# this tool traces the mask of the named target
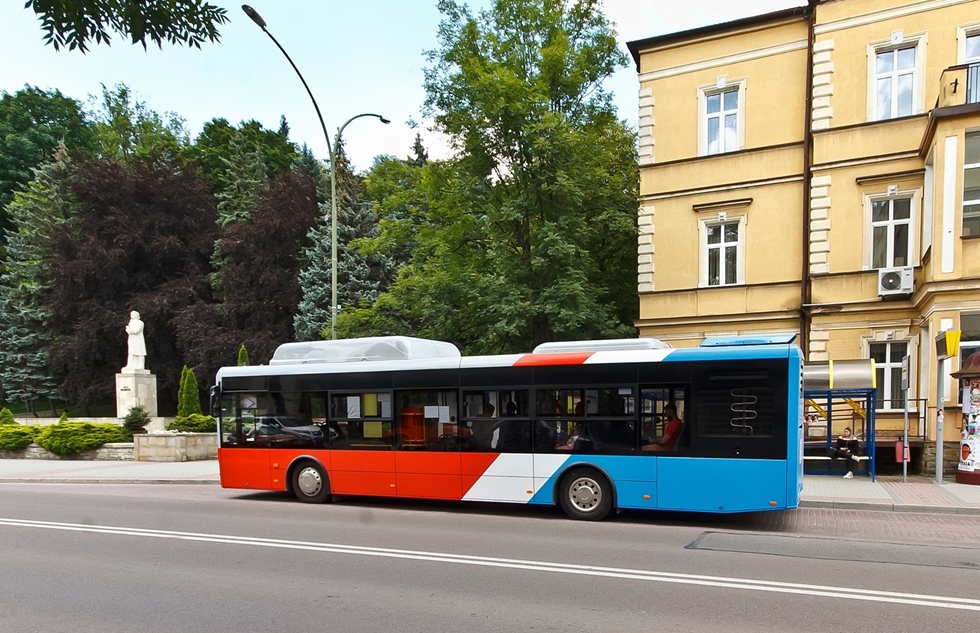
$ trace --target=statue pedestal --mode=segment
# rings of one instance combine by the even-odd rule
[[[116,387],[117,417],[124,418],[132,407],[141,405],[150,417],[157,417],[158,411],[157,386],[156,376],[144,369],[140,370],[125,370],[115,376]]]

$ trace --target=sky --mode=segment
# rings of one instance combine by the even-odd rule
[[[220,27],[221,40],[198,49],[170,45],[141,47],[114,36],[111,46],[91,44],[87,54],[44,46],[39,20],[23,0],[0,0],[0,91],[15,92],[27,84],[47,90],[56,89],[94,109],[103,86],[126,85],[155,112],[179,114],[193,138],[212,118],[225,118],[234,125],[253,118],[269,129],[278,129],[281,115],[286,116],[292,141],[309,146],[318,158],[328,158],[327,143],[312,103],[289,63],[266,34],[244,14],[239,5],[222,0],[209,0],[226,9],[230,21]],[[249,0],[304,76],[319,106],[331,139],[345,120],[360,113],[377,113],[392,121],[388,126],[367,116],[350,123],[342,137],[355,170],[368,170],[376,155],[408,156],[418,130],[433,159],[444,158],[451,152],[446,139],[432,130],[432,122],[421,115],[425,98],[423,70],[429,65],[424,52],[436,48],[440,15],[433,0]],[[689,0],[680,3],[664,0],[604,0],[604,12],[615,27],[622,51],[629,57],[627,42],[802,5],[805,0]],[[613,96],[620,118],[636,129],[638,80],[631,60],[603,85]],[[491,5],[492,0],[462,0],[476,11]]]

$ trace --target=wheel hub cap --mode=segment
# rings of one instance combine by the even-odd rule
[[[314,496],[319,492],[322,486],[322,481],[318,472],[313,468],[304,468],[300,473],[297,479],[298,486],[303,494],[309,496]]]

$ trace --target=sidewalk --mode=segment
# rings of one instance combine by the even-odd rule
[[[874,483],[869,478],[860,476],[850,480],[830,475],[805,475],[801,507],[857,509],[880,511],[948,513],[980,515],[980,486],[958,484],[949,479],[942,485],[935,484],[932,478],[910,476],[905,484],[900,476],[879,476]],[[44,460],[0,459],[0,483],[90,483],[167,484],[205,484],[218,485],[218,461],[162,462]]]
[[[83,460],[0,459],[0,483],[100,483],[153,484],[219,484],[218,463],[214,460],[179,462],[163,462]]]
[[[971,514],[980,516],[980,486],[955,483],[952,477],[945,479],[943,484],[936,484],[933,477],[909,476],[905,484],[901,476],[878,476],[873,483],[868,477],[860,476],[847,480],[835,475],[805,475],[801,506],[843,509],[860,509],[884,511]]]

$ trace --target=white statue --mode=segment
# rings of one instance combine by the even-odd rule
[[[144,325],[137,311],[132,311],[130,315],[130,320],[126,327],[126,331],[128,335],[128,356],[127,363],[123,370],[129,370],[129,373],[133,373],[137,370],[144,370],[146,351],[146,347],[143,333]]]

